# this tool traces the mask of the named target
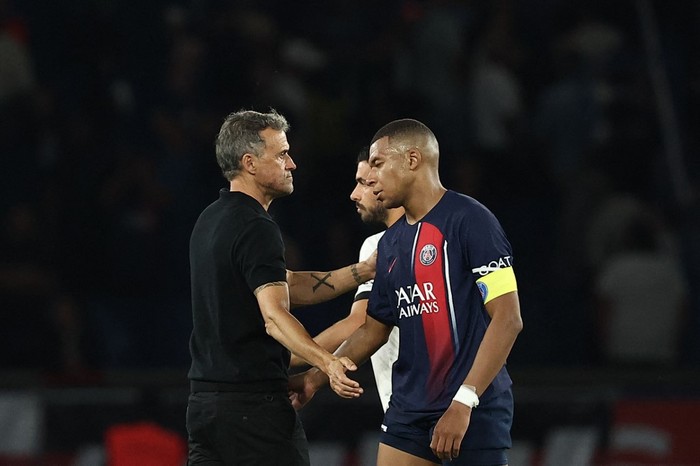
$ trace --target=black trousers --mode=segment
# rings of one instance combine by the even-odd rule
[[[264,393],[232,392],[194,392],[189,396],[186,420],[189,447],[188,466],[234,466],[238,465],[253,466],[310,466],[308,443],[301,423],[285,392]]]

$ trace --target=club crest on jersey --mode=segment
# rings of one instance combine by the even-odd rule
[[[437,256],[437,250],[435,246],[431,244],[427,244],[420,250],[420,261],[424,266],[428,266],[432,264],[435,260]]]

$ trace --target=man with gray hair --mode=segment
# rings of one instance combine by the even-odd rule
[[[356,370],[355,364],[349,358],[337,358],[316,344],[301,324],[290,312],[291,305],[314,304],[335,298],[374,277],[375,258],[329,272],[293,272],[286,270],[285,251],[279,227],[267,213],[272,200],[292,193],[295,164],[290,155],[286,134],[289,126],[285,118],[273,110],[267,113],[243,110],[230,114],[225,120],[216,139],[216,159],[230,187],[220,191],[219,198],[203,210],[194,227],[190,241],[190,260],[193,324],[190,346],[192,361],[189,376],[191,386],[186,421],[189,438],[189,465],[309,465],[308,444],[299,419],[288,397],[288,365],[292,351],[339,383],[359,385],[345,375],[345,370]]]

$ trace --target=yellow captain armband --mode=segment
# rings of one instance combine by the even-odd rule
[[[512,267],[508,267],[498,269],[480,278],[476,282],[477,286],[481,294],[484,304],[497,297],[513,291],[517,291],[517,284],[514,272]]]

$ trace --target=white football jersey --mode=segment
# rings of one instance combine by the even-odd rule
[[[371,362],[376,384],[383,410],[387,411],[392,390],[392,367],[398,356],[399,344],[399,331],[398,327],[394,327],[386,344],[379,348],[371,357]],[[376,250],[378,243],[384,232],[380,232],[367,238],[364,242],[360,250],[359,260],[362,261],[366,259]],[[364,294],[371,292],[373,280],[369,280],[358,287],[355,297]]]

